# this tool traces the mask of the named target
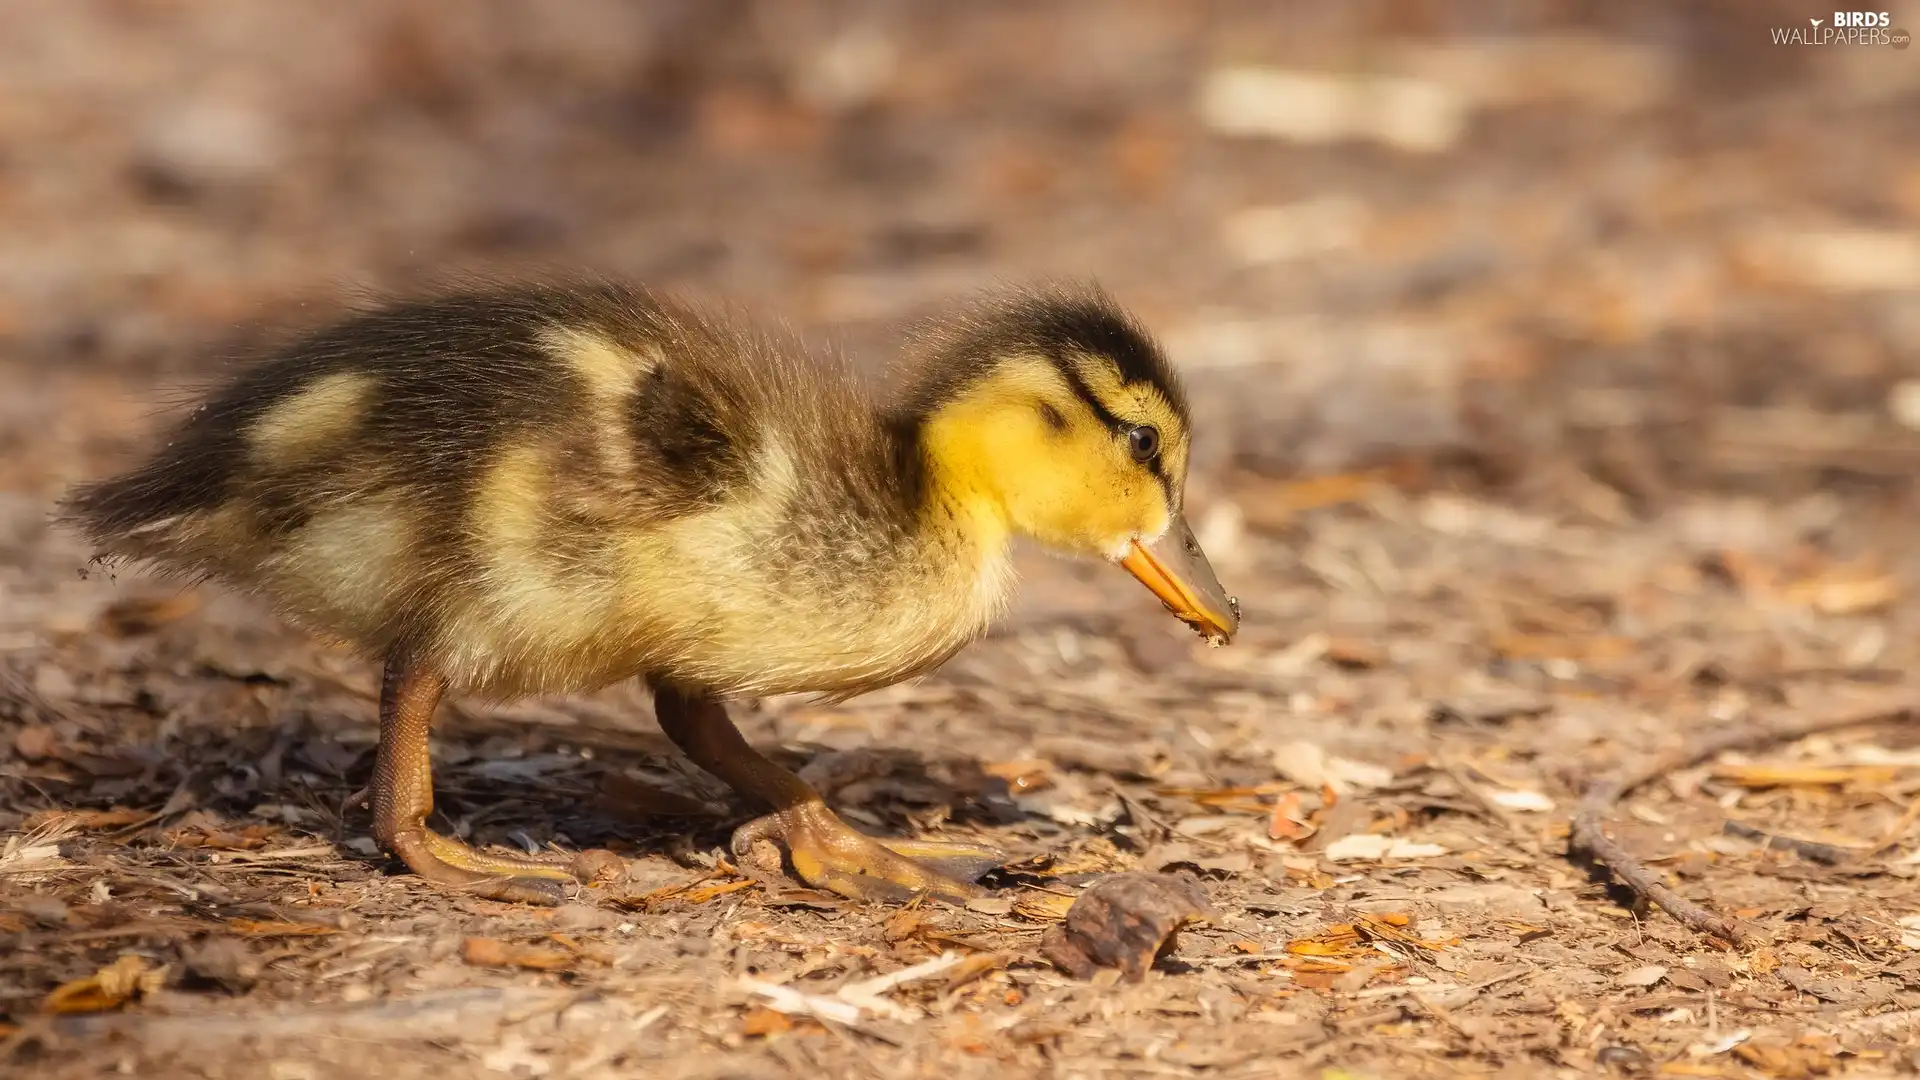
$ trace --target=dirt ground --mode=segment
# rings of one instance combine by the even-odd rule
[[[1774,46],[1769,31],[1832,16],[1788,4],[726,3],[67,0],[0,16],[0,1073],[24,1077],[877,1077],[1881,1076],[1920,1072],[1920,603],[1913,536],[1920,422],[1920,51],[1885,44]],[[927,679],[830,708],[784,699],[737,710],[748,736],[821,781],[844,816],[870,832],[989,839],[1019,858],[973,906],[864,907],[739,874],[720,854],[748,810],[669,751],[635,686],[578,699],[443,708],[436,735],[439,824],[483,844],[613,848],[630,871],[556,909],[519,908],[436,890],[378,853],[352,797],[372,771],[374,673],[229,595],[81,572],[89,552],[45,522],[63,487],[130,462],[171,393],[266,336],[321,319],[363,290],[549,267],[594,268],[741,304],[877,357],[940,301],[997,279],[1096,275],[1160,332],[1190,381],[1200,434],[1190,508],[1218,571],[1248,612],[1241,640],[1207,650],[1116,571],[1030,557],[1020,607],[1005,627]],[[1217,916],[1187,928],[1143,982],[1069,979],[1038,947],[1088,881],[1115,869],[1194,874]],[[1664,771],[1608,809],[1606,831],[1665,884],[1746,928],[1738,943],[1684,926],[1569,850],[1569,827],[1587,785],[1722,734],[1829,717],[1861,721]]]

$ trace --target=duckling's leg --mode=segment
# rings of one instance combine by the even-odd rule
[[[782,841],[795,872],[807,883],[855,899],[902,900],[922,891],[959,902],[984,892],[972,881],[940,871],[936,866],[952,867],[975,877],[1004,860],[1004,855],[985,847],[917,841],[881,841],[855,831],[829,809],[818,792],[799,777],[751,749],[729,718],[723,705],[711,695],[662,686],[655,689],[656,716],[663,731],[697,765],[737,791],[771,806],[774,812],[738,828],[731,842],[736,855],[745,855],[757,839]]]
[[[484,854],[429,829],[425,823],[433,808],[428,730],[446,682],[437,673],[390,658],[385,670],[380,703],[381,728],[371,792],[375,838],[425,880],[461,888],[488,899],[550,905],[563,901],[562,881],[588,880],[614,856],[604,851],[589,851],[565,860]]]

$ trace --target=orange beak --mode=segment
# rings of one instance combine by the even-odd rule
[[[1237,599],[1226,594],[1183,516],[1176,518],[1163,536],[1149,544],[1133,541],[1128,552],[1116,562],[1143,583],[1178,618],[1192,627],[1214,646],[1228,644],[1239,627],[1240,611]]]

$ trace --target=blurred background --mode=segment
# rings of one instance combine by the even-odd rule
[[[14,0],[0,7],[0,831],[0,1057],[64,1030],[77,1075],[312,1077],[352,1066],[389,1075],[688,1076],[763,1058],[793,1067],[724,1075],[1038,1077],[1065,1060],[1187,1063],[1269,1077],[1271,1054],[1411,1076],[1511,1061],[1514,1076],[1575,1075],[1621,1044],[1665,1061],[1782,1047],[1765,1076],[1821,1075],[1886,1040],[1915,1046],[1920,751],[1910,724],[1776,749],[1777,764],[1700,768],[1631,796],[1614,834],[1702,902],[1770,926],[1778,950],[1725,955],[1567,861],[1566,825],[1589,775],[1670,747],[1688,732],[1812,709],[1811,698],[1909,686],[1920,659],[1913,479],[1920,467],[1920,48],[1775,42],[1833,24],[1824,0],[1379,0],[1347,3],[1121,0]],[[838,755],[891,755],[888,778],[828,790],[860,827],[909,835],[950,825],[1087,870],[1197,868],[1228,924],[1184,939],[1182,973],[1138,987],[1065,987],[1033,959],[1043,916],[868,912],[748,890],[712,859],[745,806],[697,821],[610,818],[595,796],[645,780],[720,801],[655,738],[637,686],[561,702],[447,706],[435,731],[440,815],[478,843],[612,845],[631,860],[626,883],[551,914],[446,898],[382,860],[351,797],[372,772],[373,671],[284,628],[245,599],[77,574],[89,552],[46,519],[66,484],[125,466],[152,435],[159,403],[265,339],[324,320],[366,293],[430,286],[457,274],[562,270],[612,272],[783,320],[881,363],[908,323],[994,281],[1093,276],[1148,321],[1185,372],[1199,422],[1190,499],[1204,544],[1249,616],[1234,647],[1209,651],[1111,568],[1034,560],[1016,619],[924,681],[828,708],[786,700],[738,710],[748,737],[830,774]],[[783,1039],[786,1017],[744,1007],[732,977],[756,969],[818,989],[965,942],[1002,966],[939,996],[915,1040]],[[420,1004],[437,991],[540,995],[562,985],[604,999],[528,1025]],[[1411,967],[1340,912],[1373,901],[1420,916]],[[1473,992],[1426,1015],[1358,989],[1417,971]],[[1817,836],[1851,863],[1797,862],[1766,837]],[[44,1016],[79,986],[84,1010],[122,1010],[92,1027]],[[1901,0],[1887,36],[1920,27],[1920,4]],[[546,945],[500,962],[484,936]]]
[[[1048,275],[1095,276],[1149,319],[1190,374],[1202,410],[1201,471],[1324,472],[1417,455],[1502,484],[1579,469],[1631,507],[1670,483],[1904,482],[1920,401],[1895,394],[1920,344],[1920,50],[1772,44],[1770,30],[1808,26],[1808,3],[1503,1],[1498,3],[1018,2],[695,0],[413,0],[393,4],[233,0],[69,0],[11,6],[0,39],[0,369],[20,380],[83,372],[139,381],[202,369],[264,329],[315,322],[360,291],[427,284],[464,269],[592,268],[741,303],[880,357],[899,324],[983,283]],[[45,388],[0,406],[8,457],[47,437]],[[52,411],[106,404],[93,381]]]

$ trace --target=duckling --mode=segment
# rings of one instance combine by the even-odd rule
[[[856,899],[978,895],[977,875],[1000,854],[974,845],[875,839],[849,828],[808,784],[751,748],[727,716],[727,700],[804,692],[839,700],[929,671],[981,634],[1009,601],[1013,539],[1119,565],[1214,645],[1229,642],[1240,621],[1181,512],[1192,435],[1188,406],[1170,363],[1138,323],[1093,286],[995,293],[936,326],[910,353],[894,393],[871,389],[847,359],[635,287],[595,282],[484,286],[362,311],[270,354],[206,397],[144,466],[69,493],[62,513],[106,558],[255,593],[293,623],[355,647],[384,668],[371,802],[375,838],[422,878],[497,899],[552,904],[612,856],[592,851],[566,861],[484,852],[433,831],[428,727],[440,699],[449,692],[493,700],[590,690],[633,677],[646,681],[662,730],[696,764],[771,812],[735,831],[734,850],[773,839],[800,880]]]

